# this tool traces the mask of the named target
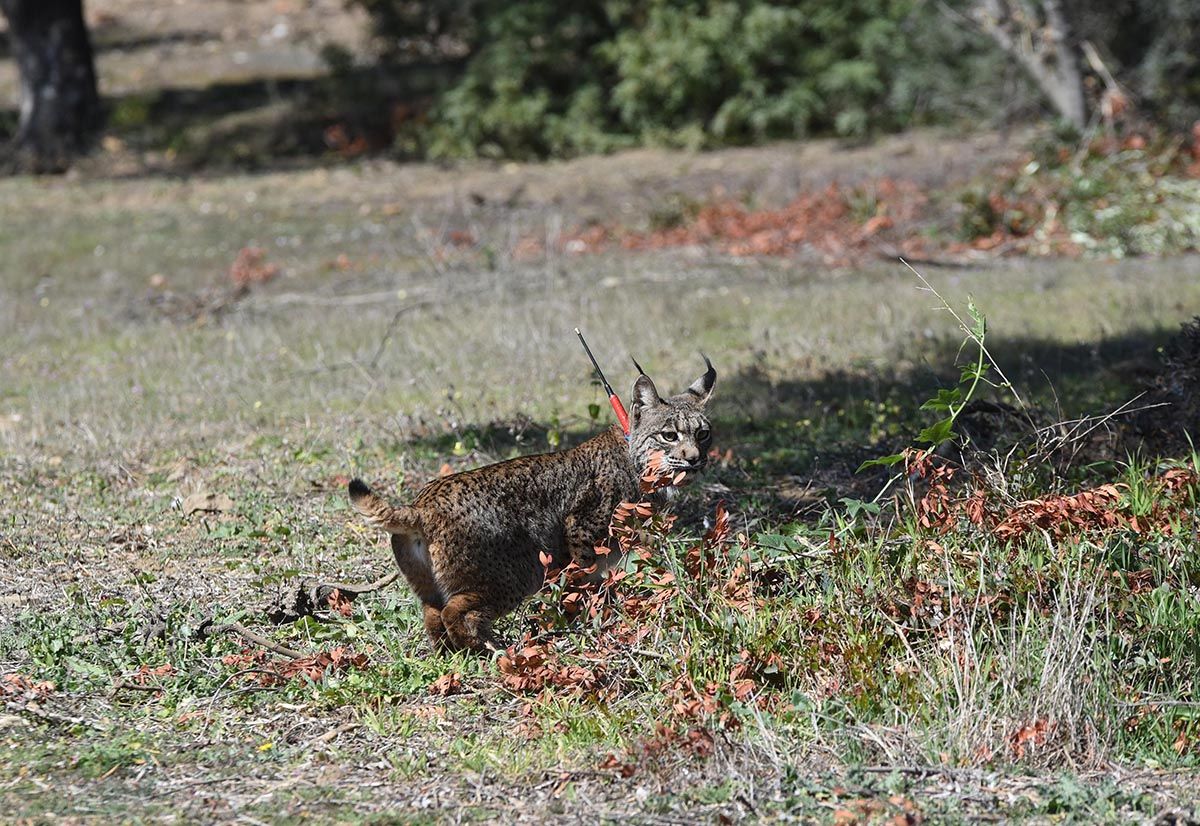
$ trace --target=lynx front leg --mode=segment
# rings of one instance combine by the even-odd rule
[[[424,616],[424,626],[431,645],[435,651],[441,649],[453,650],[453,646],[448,636],[442,617],[442,610],[429,604],[423,604]]]
[[[564,520],[566,548],[571,558],[580,568],[586,569],[596,566],[595,576],[601,576],[617,559],[618,555],[611,549],[607,555],[597,553],[596,547],[605,536],[604,526],[595,524],[591,521],[570,514]]]
[[[505,648],[495,637],[492,631],[492,622],[505,611],[495,603],[479,592],[467,592],[453,595],[441,611],[441,620],[451,643],[456,648],[475,650],[487,649],[493,651],[501,651]]]

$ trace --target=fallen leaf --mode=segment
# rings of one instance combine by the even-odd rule
[[[1027,751],[1027,744],[1034,746],[1044,745],[1055,727],[1054,723],[1045,718],[1040,718],[1031,723],[1021,727],[1009,737],[1010,750],[1017,759],[1023,758]]]
[[[280,271],[279,265],[265,262],[266,251],[259,247],[244,247],[239,252],[229,271],[229,277],[235,286],[244,289],[253,284],[259,284],[268,282],[278,275]]]
[[[636,765],[632,763],[623,762],[617,758],[615,754],[610,754],[599,764],[598,768],[602,770],[614,770],[618,772],[622,778],[627,778],[633,776],[637,769]]]
[[[352,600],[344,594],[339,589],[335,588],[328,595],[327,600],[330,610],[348,618],[352,616],[353,612]]]
[[[449,696],[461,691],[462,685],[461,675],[456,672],[447,672],[434,681],[429,687],[429,692],[439,696]]]

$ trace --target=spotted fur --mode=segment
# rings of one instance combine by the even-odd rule
[[[424,607],[424,625],[432,644],[452,649],[499,648],[491,624],[541,588],[546,574],[541,555],[547,554],[556,568],[574,561],[584,568],[614,562],[615,553],[601,558],[594,548],[606,540],[609,522],[617,504],[638,499],[640,479],[655,452],[662,451],[667,468],[697,472],[705,466],[712,433],[704,411],[715,384],[716,372],[706,357],[707,372],[682,394],[663,399],[644,373],[635,383],[630,413],[631,433],[627,441],[619,428],[610,428],[577,447],[557,453],[521,457],[429,482],[409,506],[394,507],[356,478],[349,485],[350,502],[368,522],[390,533],[395,560]]]

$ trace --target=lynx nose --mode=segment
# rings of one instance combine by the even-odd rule
[[[681,458],[691,464],[695,464],[700,457],[700,453],[698,448],[694,446],[686,446],[681,448]]]

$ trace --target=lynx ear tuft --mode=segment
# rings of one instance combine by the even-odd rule
[[[711,362],[707,356],[701,353],[707,368],[705,374],[688,387],[687,392],[697,399],[697,404],[701,406],[705,405],[710,397],[716,381],[716,372]]]
[[[653,382],[647,375],[641,374],[633,387],[632,404],[632,415],[634,423],[636,424],[643,409],[654,406],[664,404],[658,393]]]

